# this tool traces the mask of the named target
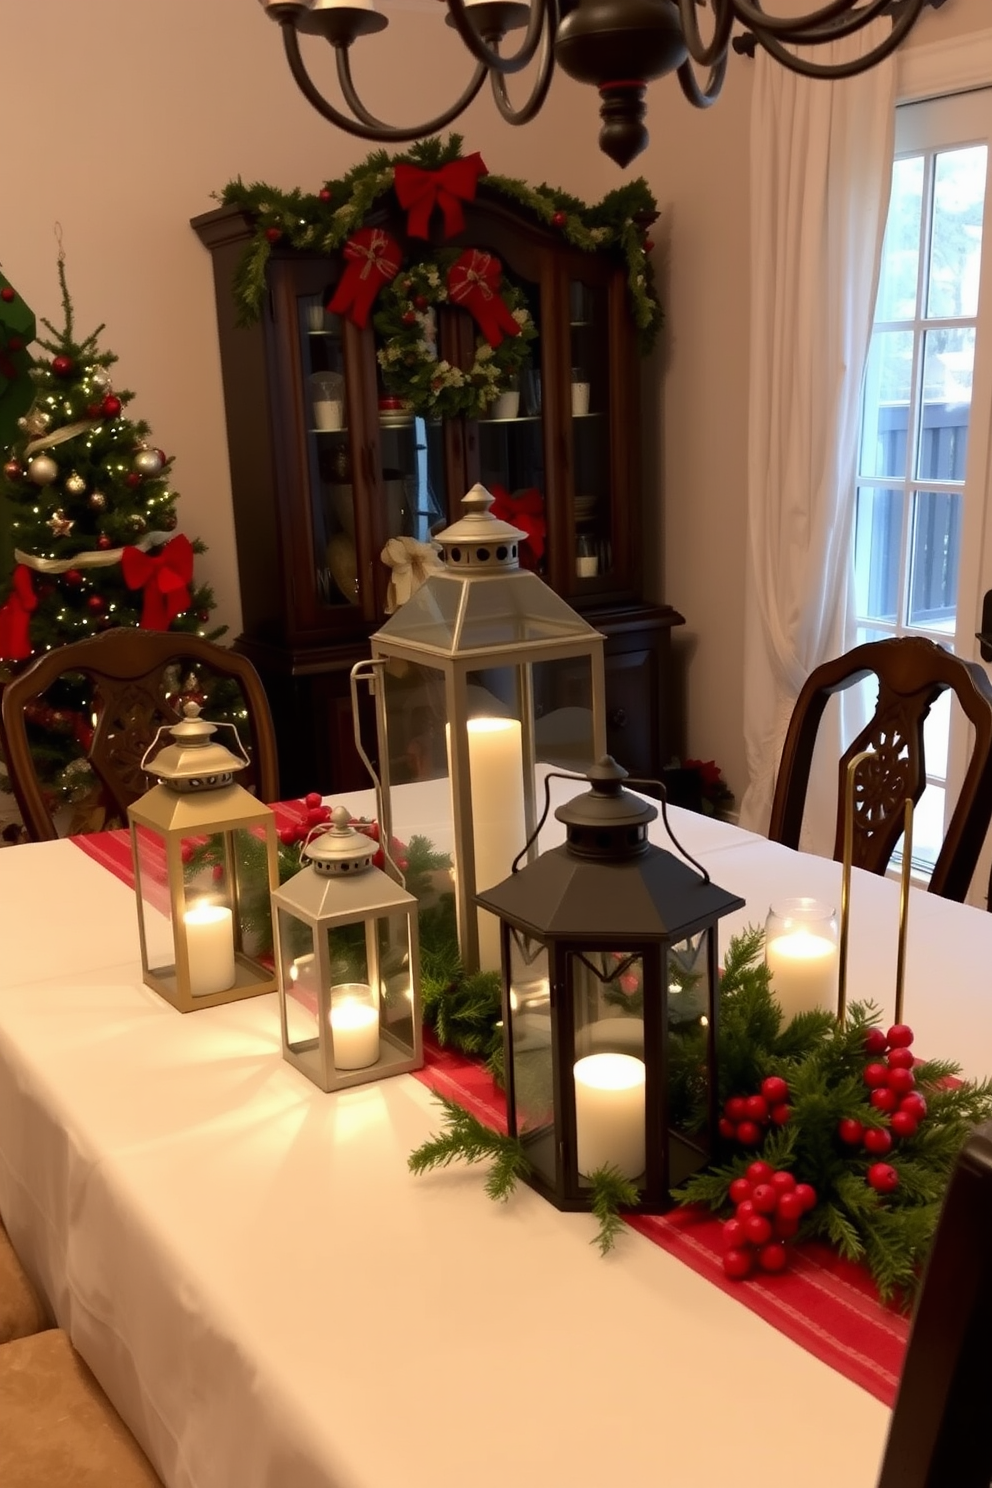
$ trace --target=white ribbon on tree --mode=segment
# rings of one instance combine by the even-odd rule
[[[15,549],[15,561],[41,574],[52,575],[62,574],[72,569],[99,568],[108,567],[121,562],[124,547],[112,549],[83,551],[67,559],[51,559],[38,556]],[[131,545],[143,551],[169,542],[177,534],[154,531],[145,534]]]

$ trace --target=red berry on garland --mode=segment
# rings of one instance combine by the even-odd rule
[[[402,313],[401,320],[404,325],[411,325],[416,324],[418,318],[415,310],[411,309]]]
[[[896,1067],[890,1071],[888,1082],[889,1090],[899,1095],[909,1094],[915,1085],[915,1076],[912,1069]]]
[[[761,1248],[758,1253],[758,1263],[762,1270],[771,1273],[779,1273],[785,1268],[787,1260],[787,1253],[784,1245],[777,1241],[772,1241]]]
[[[899,1102],[899,1093],[885,1085],[872,1090],[869,1097],[870,1104],[877,1110],[883,1113],[887,1113],[896,1109]]]
[[[752,1121],[746,1120],[737,1124],[736,1133],[738,1142],[745,1146],[755,1146],[761,1141],[762,1133],[760,1126]]]
[[[899,1111],[912,1114],[917,1121],[924,1119],[927,1113],[927,1106],[924,1098],[918,1091],[914,1091],[903,1097],[899,1103]]]
[[[747,1218],[743,1223],[743,1227],[748,1243],[757,1246],[765,1245],[772,1237],[772,1223],[765,1215],[758,1213]]]
[[[213,866],[212,871],[212,878],[214,882],[220,882],[224,879],[225,870],[223,864],[218,863]]]
[[[265,236],[270,243],[275,243],[279,241],[283,234],[280,228],[274,226],[265,229]]]
[[[864,1130],[862,1123],[853,1118],[842,1118],[838,1124],[838,1136],[846,1145],[857,1146],[861,1144]]]
[[[893,1192],[899,1185],[899,1175],[895,1168],[888,1164],[879,1162],[870,1166],[866,1176],[869,1184],[877,1193],[886,1194]]]
[[[887,1041],[890,1048],[907,1048],[912,1045],[914,1038],[913,1030],[908,1025],[898,1024],[889,1028],[887,1035]]]
[[[54,374],[61,377],[68,377],[73,373],[75,366],[73,359],[65,355],[60,354],[53,358],[51,364],[51,369]]]
[[[15,291],[9,286],[5,286],[0,292],[0,298],[9,303],[15,299]]]
[[[897,1068],[911,1069],[915,1062],[915,1058],[910,1049],[905,1047],[899,1047],[889,1052],[886,1062],[890,1070]]]
[[[734,1279],[744,1279],[750,1272],[752,1267],[754,1251],[738,1247],[726,1250],[723,1256],[723,1269],[728,1276]]]
[[[725,1249],[740,1248],[747,1244],[745,1223],[735,1217],[724,1222],[721,1232],[721,1240]]]
[[[308,792],[304,798],[304,804],[308,810],[313,810],[322,805],[322,796],[317,792]]]
[[[87,607],[93,614],[99,614],[103,612],[106,607],[106,601],[101,595],[93,594],[86,601]]]
[[[320,190],[318,194],[319,200],[324,203],[329,202],[332,198],[332,192],[326,187]]]
[[[120,399],[115,395],[109,394],[102,400],[101,407],[102,414],[107,417],[115,417],[121,412],[122,404]]]
[[[789,1089],[786,1081],[778,1076],[769,1076],[762,1081],[760,1089],[762,1095],[770,1107],[784,1102],[788,1099]]]
[[[803,1199],[795,1192],[788,1192],[780,1195],[777,1207],[776,1214],[786,1221],[799,1220],[805,1211]]]
[[[737,1124],[726,1117],[721,1117],[718,1122],[718,1128],[720,1136],[726,1140],[731,1141],[737,1138]]]
[[[760,1214],[770,1214],[775,1211],[779,1196],[774,1187],[769,1183],[763,1183],[756,1186],[753,1191],[752,1200],[755,1210]]]
[[[729,1187],[728,1193],[730,1200],[737,1205],[745,1200],[750,1199],[752,1190],[751,1185],[746,1178],[741,1177],[733,1180]]]
[[[867,1127],[864,1132],[863,1142],[867,1151],[875,1155],[884,1155],[890,1151],[892,1144],[892,1138],[888,1129],[881,1127]]]
[[[876,1056],[884,1053],[888,1046],[886,1035],[879,1029],[871,1028],[865,1036],[864,1044],[865,1052],[870,1056]]]
[[[738,1202],[734,1216],[742,1221],[748,1218],[756,1212],[752,1200],[749,1198]]]
[[[567,221],[567,214],[561,210],[554,212],[552,219],[553,225],[559,228],[563,227]]]
[[[746,1103],[746,1119],[763,1124],[768,1118],[768,1103],[762,1095],[754,1095],[747,1098]]]
[[[778,1239],[785,1240],[793,1238],[797,1234],[799,1227],[799,1218],[788,1217],[777,1211],[773,1219],[773,1228],[774,1236]]]
[[[787,1124],[791,1117],[792,1113],[792,1108],[786,1103],[776,1104],[772,1109],[770,1113],[772,1122],[776,1125],[781,1126]]]
[[[768,1162],[759,1159],[749,1164],[746,1170],[746,1177],[753,1186],[769,1183],[775,1171]]]
[[[291,846],[296,842],[297,838],[295,829],[291,827],[283,827],[279,832],[280,841],[286,846]]]
[[[741,1096],[735,1096],[730,1098],[725,1102],[724,1111],[726,1116],[735,1123],[746,1119],[746,1099]]]
[[[811,1185],[804,1183],[798,1183],[794,1192],[800,1198],[806,1212],[814,1208],[817,1202],[817,1195],[815,1190]]]
[[[899,1109],[893,1113],[890,1119],[891,1131],[900,1138],[906,1139],[915,1135],[918,1129],[918,1121],[912,1113],[903,1109]]]
[[[181,848],[181,859],[184,864],[188,864],[192,859],[194,855],[195,849],[190,843],[184,843]]]
[[[796,1181],[792,1173],[785,1170],[781,1170],[773,1173],[769,1181],[778,1192],[780,1197],[793,1191],[796,1186]]]
[[[427,298],[422,295],[415,296],[414,303],[416,308],[422,311],[427,309],[429,303]]]
[[[880,1087],[887,1084],[889,1071],[887,1066],[879,1062],[875,1062],[867,1065],[864,1070],[863,1075],[864,1083],[870,1087]]]

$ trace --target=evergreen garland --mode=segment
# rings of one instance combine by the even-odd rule
[[[437,1093],[435,1099],[444,1110],[444,1130],[428,1140],[407,1157],[410,1171],[417,1175],[439,1166],[447,1166],[456,1159],[472,1164],[491,1158],[492,1164],[485,1183],[486,1192],[494,1199],[504,1203],[513,1191],[518,1179],[524,1178],[530,1173],[530,1163],[519,1140],[497,1132],[486,1126],[457,1103]]]
[[[229,182],[217,196],[222,204],[236,206],[251,216],[255,229],[235,274],[234,291],[240,325],[250,325],[258,319],[266,292],[266,268],[273,245],[287,245],[299,250],[330,254],[340,248],[393,186],[394,165],[403,162],[434,170],[462,155],[462,137],[454,132],[445,139],[428,138],[395,155],[377,149],[338,180],[328,180],[318,193],[304,193],[297,188],[286,192],[262,183]],[[642,351],[649,352],[662,323],[662,311],[655,289],[653,269],[645,245],[645,230],[657,215],[657,204],[644,178],[637,178],[608,193],[597,205],[589,206],[569,193],[543,183],[537,186],[509,177],[490,173],[480,181],[480,193],[492,192],[510,199],[547,227],[559,232],[570,245],[584,252],[615,251],[625,263],[632,316],[639,332]]]

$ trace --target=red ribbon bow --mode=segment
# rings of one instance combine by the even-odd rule
[[[380,229],[367,227],[359,229],[346,243],[343,252],[348,264],[332,299],[325,308],[332,314],[346,314],[358,328],[365,328],[371,307],[380,289],[395,277],[401,262],[401,251],[398,243],[390,234]]]
[[[489,172],[478,152],[470,156],[450,162],[436,170],[428,170],[406,163],[398,163],[394,169],[394,188],[400,204],[408,213],[407,232],[411,237],[427,238],[429,220],[435,204],[441,207],[444,219],[444,237],[449,238],[462,231],[465,225],[461,202],[474,200],[479,178]]]
[[[471,312],[491,347],[496,348],[506,335],[520,335],[520,327],[500,294],[501,274],[502,267],[499,259],[489,253],[475,249],[469,249],[454,263],[448,273],[447,286],[451,299]]]
[[[20,660],[28,658],[32,653],[29,631],[30,614],[37,608],[38,601],[34,592],[32,570],[25,565],[19,564],[14,567],[11,590],[6,602],[0,610],[0,660]]]
[[[511,524],[523,531],[526,535],[519,549],[520,564],[525,568],[534,570],[545,553],[546,526],[543,497],[537,488],[527,488],[511,494],[497,482],[489,486],[493,499],[490,509],[491,515]]]
[[[187,609],[190,603],[189,585],[193,570],[193,548],[185,534],[177,534],[158,555],[152,556],[135,547],[123,548],[121,562],[124,579],[130,589],[144,588],[143,609],[140,624],[142,628],[163,631],[168,629],[173,619]]]

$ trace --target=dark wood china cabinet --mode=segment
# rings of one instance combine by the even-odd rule
[[[263,315],[249,328],[238,327],[232,281],[254,226],[243,210],[226,206],[192,220],[213,258],[243,618],[237,649],[251,658],[263,678],[276,717],[283,794],[353,789],[369,783],[353,745],[349,677],[351,665],[369,655],[368,637],[384,620],[390,571],[380,555],[390,537],[419,539],[460,516],[460,499],[476,481],[512,493],[536,490],[542,499],[547,538],[537,572],[606,636],[608,747],[631,775],[656,777],[672,752],[669,713],[670,632],[683,616],[641,598],[640,366],[624,267],[614,254],[581,252],[481,183],[476,200],[465,206],[465,229],[443,247],[478,247],[499,257],[505,281],[521,290],[539,331],[517,389],[480,418],[424,419],[384,395],[373,315],[364,329],[325,310],[344,267],[341,259],[276,246],[269,261]],[[478,327],[466,310],[442,302],[435,317],[438,353],[456,367],[472,365]],[[425,245],[407,238],[405,214],[397,207],[369,215],[416,255]]]

